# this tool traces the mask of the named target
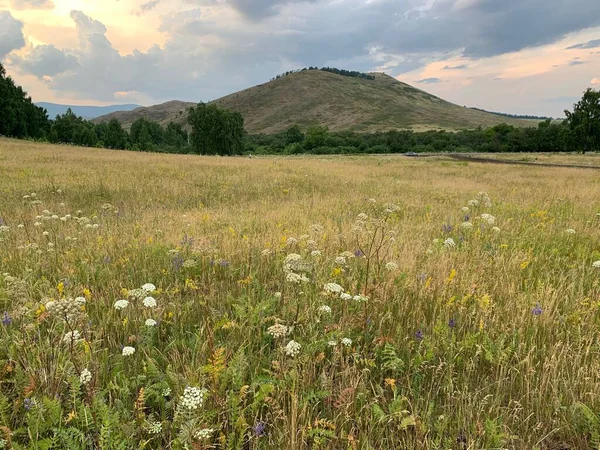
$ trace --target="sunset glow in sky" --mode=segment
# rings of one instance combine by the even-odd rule
[[[266,81],[284,71],[310,66],[326,66],[365,71],[383,71],[403,81],[458,104],[505,112],[561,117],[588,86],[600,89],[600,0],[591,0],[0,0],[0,60],[13,78],[27,90],[34,100],[73,104],[158,103],[170,100],[207,101]]]

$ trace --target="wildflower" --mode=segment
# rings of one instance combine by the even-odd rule
[[[134,354],[136,350],[135,349],[134,347],[128,346],[124,346],[122,350],[122,355],[125,356],[129,356]]]
[[[286,244],[288,246],[292,246],[297,244],[298,243],[297,239],[291,237],[287,239]]]
[[[143,305],[148,308],[154,308],[157,306],[157,302],[156,301],[153,297],[145,297],[143,301]]]
[[[147,283],[143,285],[141,289],[148,293],[152,293],[152,292],[156,291],[156,287],[154,284],[150,283]]]
[[[345,265],[346,265],[346,258],[342,256],[337,256],[335,260],[335,264],[340,266]]]
[[[388,262],[385,266],[386,270],[391,271],[397,270],[399,266],[398,265],[397,263],[393,262]]]
[[[24,224],[20,224],[17,226],[20,230],[21,229],[25,228],[25,225]]]
[[[286,279],[287,282],[298,284],[302,282],[306,282],[310,281],[306,276],[294,273],[295,272],[291,272],[287,274]]]
[[[350,347],[352,344],[352,340],[349,338],[342,338],[341,340],[341,344],[347,347]]]
[[[183,267],[186,268],[192,268],[196,267],[197,263],[196,261],[192,259],[188,259],[183,262]]]
[[[92,377],[92,375],[90,371],[86,368],[85,368],[81,371],[80,378],[80,384],[85,386],[86,385],[91,381]]]
[[[600,268],[600,260],[593,262],[592,266],[595,268]]]
[[[339,343],[335,340],[331,340],[328,342],[328,346],[331,347],[336,347],[338,344]]]
[[[368,297],[361,294],[357,295],[356,294],[353,298],[353,301],[360,303],[366,302],[370,299]]]
[[[85,297],[83,297],[79,296],[81,297],[76,297],[74,300],[75,305],[79,306],[77,307],[84,307],[87,301]]]
[[[462,207],[461,210],[464,213],[469,213],[470,209],[467,207]]]
[[[574,234],[577,232],[573,229],[567,229],[566,232],[568,234]]]
[[[157,324],[156,320],[150,318],[145,321],[145,326],[149,327],[153,327],[157,325]]]
[[[477,200],[471,200],[466,204],[471,207],[475,207],[479,206],[479,201]]]
[[[170,387],[163,389],[162,394],[163,397],[170,397],[172,392]]]
[[[274,295],[274,297],[278,299],[281,298],[282,294],[281,292],[276,292]]]
[[[357,258],[363,257],[364,256],[364,252],[363,254],[362,250],[359,249],[354,252],[354,256]]]
[[[456,326],[456,322],[454,318],[451,318],[448,323],[448,326],[451,328],[455,328]]]
[[[256,437],[262,437],[266,434],[265,431],[266,426],[265,422],[259,421],[261,422],[256,423],[253,428],[253,431]]]
[[[114,303],[114,308],[118,310],[122,310],[126,308],[129,304],[129,301],[127,300],[121,299],[123,300],[119,300]]]
[[[444,242],[443,246],[449,249],[452,249],[456,247],[456,245],[455,241],[451,238],[447,238]]]
[[[492,232],[493,231],[496,233],[500,233],[501,229],[498,227],[496,226],[492,228]]]
[[[453,229],[452,225],[448,224],[444,224],[443,227],[443,231],[446,233],[450,233]]]
[[[353,296],[351,294],[347,293],[341,293],[340,295],[340,299],[345,301],[352,300]]]
[[[288,327],[282,324],[275,324],[267,329],[267,333],[275,338],[280,338],[285,337],[288,333]]]
[[[321,256],[321,252],[318,250],[314,250],[310,253],[311,257],[319,257]]]
[[[340,294],[344,292],[344,290],[339,284],[333,283],[328,283],[324,285],[324,289],[326,293],[335,294]]]
[[[496,220],[495,217],[489,214],[481,214],[481,219],[488,223],[488,225],[494,225]]]
[[[162,423],[160,422],[149,422],[148,427],[148,432],[151,434],[160,434],[162,431]]]
[[[214,429],[210,428],[203,428],[195,433],[195,438],[199,440],[202,440],[210,438],[210,436],[214,433]]]
[[[327,305],[323,305],[318,308],[318,312],[321,314],[330,314],[332,313],[332,309],[328,306]]]
[[[43,236],[49,236],[49,232],[47,231],[45,231],[41,234],[43,234]]]
[[[141,288],[137,288],[130,291],[129,292],[129,296],[135,299],[141,299],[146,297],[148,293],[148,292]]]
[[[69,344],[73,344],[79,342],[81,339],[81,335],[79,331],[78,330],[74,330],[66,333],[63,338],[63,342]]]
[[[262,255],[263,256],[268,256],[272,254],[272,251],[269,249],[264,249],[264,251],[263,249],[261,253]]]
[[[308,248],[313,249],[317,246],[317,242],[314,240],[307,240],[307,242],[306,243]]]
[[[29,411],[30,410],[36,406],[36,403],[34,399],[29,398],[25,398],[23,404],[24,408]]]
[[[312,225],[311,226],[311,231],[314,233],[321,233],[324,231],[324,227],[322,225],[318,224],[314,224]]]
[[[12,323],[12,319],[9,315],[7,311],[4,311],[2,319],[2,325],[7,326],[8,326]]]
[[[196,410],[203,406],[204,398],[207,392],[205,389],[201,389],[196,387],[191,387],[189,386],[184,389],[184,393],[180,399],[180,406],[188,410]]]
[[[461,228],[465,230],[471,230],[473,228],[473,224],[470,222],[464,222],[461,224]]]
[[[364,213],[361,213],[357,215],[357,220],[363,221],[363,222],[368,220],[368,215]]]
[[[534,316],[538,316],[542,314],[543,312],[543,310],[540,304],[538,302],[535,307],[532,309],[532,313]]]
[[[301,345],[297,342],[293,340],[292,340],[288,342],[289,343],[285,346],[284,350],[286,354],[287,355],[291,357],[295,357],[300,353],[301,349]]]
[[[422,331],[420,330],[418,330],[415,334],[415,338],[420,341],[420,340],[424,339],[424,335]]]

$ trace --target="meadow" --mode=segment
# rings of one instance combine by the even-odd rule
[[[600,171],[576,169],[495,165],[390,156],[228,158],[158,154],[56,146],[0,138],[0,448],[25,449],[574,449],[598,448],[600,440]],[[577,155],[552,156],[552,162],[578,162]]]

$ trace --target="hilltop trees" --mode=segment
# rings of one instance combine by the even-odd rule
[[[600,149],[600,91],[589,88],[584,92],[582,99],[575,104],[573,112],[565,110],[565,114],[572,134],[572,144],[583,153],[587,151]]]
[[[46,110],[35,105],[27,94],[21,87],[16,85],[11,77],[7,76],[4,67],[0,63],[0,135],[5,135],[20,138],[30,137],[31,138],[43,138],[49,130],[49,123]]]
[[[192,131],[190,135],[191,144],[194,151],[201,154],[233,155],[242,153],[243,148],[244,126],[244,120],[240,113],[221,109],[213,104],[207,105],[201,102],[196,108],[190,108],[188,120],[192,127]]]

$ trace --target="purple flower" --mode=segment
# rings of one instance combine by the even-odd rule
[[[1,217],[0,218],[0,226],[4,225],[5,223],[4,219]]]
[[[421,283],[423,283],[427,281],[428,275],[427,273],[422,273],[419,275],[419,279]]]
[[[8,326],[12,323],[12,319],[9,315],[8,312],[5,311],[3,314],[2,323],[4,326]]]
[[[220,260],[219,263],[220,266],[224,267],[228,267],[230,264],[230,262],[226,260]]]
[[[359,258],[364,256],[364,253],[359,249],[354,252],[355,257]]]
[[[415,338],[420,341],[424,339],[424,335],[422,331],[420,330],[418,330],[415,334]]]
[[[540,304],[538,302],[535,307],[532,309],[532,313],[534,316],[538,316],[542,314],[543,312],[543,310]]]
[[[23,404],[25,409],[28,410],[28,411],[34,407],[35,407],[35,402],[34,400],[29,398],[25,398]]]
[[[266,426],[265,422],[261,421],[257,423],[256,423],[254,427],[253,428],[254,433],[256,437],[261,437],[265,435],[266,434],[265,430]]]
[[[465,215],[464,218],[464,222],[469,222],[470,220],[470,215]]]
[[[455,328],[456,326],[456,322],[454,318],[451,318],[448,323],[448,326],[451,328]]]
[[[183,267],[184,260],[182,256],[180,255],[176,255],[173,259],[172,263],[175,270],[178,271]]]
[[[443,227],[443,231],[446,233],[450,233],[453,229],[452,225],[448,224],[444,224]]]
[[[194,238],[187,235],[187,234],[185,235],[184,235],[181,241],[181,246],[184,247],[189,246],[189,247],[193,246],[194,242]]]

